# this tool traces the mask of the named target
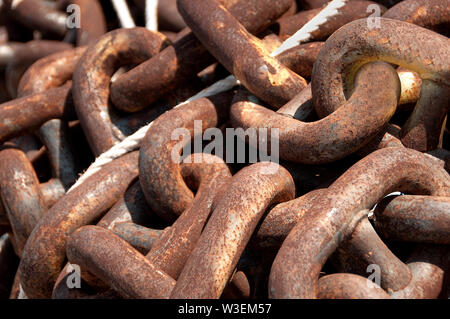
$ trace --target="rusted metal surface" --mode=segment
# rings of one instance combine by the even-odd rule
[[[252,36],[238,20],[228,11],[216,0],[200,1],[186,1],[180,0],[179,5],[180,13],[197,37],[203,44],[218,60],[225,68],[236,76],[248,89],[273,107],[278,108],[287,102],[306,86],[306,81],[301,77],[281,64],[276,58],[272,58],[269,53],[258,39]]]
[[[312,73],[313,66],[324,43],[322,42],[312,42],[310,43],[302,44],[294,47],[278,55],[277,58],[280,62],[296,73],[305,78],[310,78]]]
[[[201,163],[195,163],[195,154],[188,157],[189,163],[185,160],[181,168],[181,172],[185,179],[191,183],[197,190],[192,203],[170,227],[165,229],[156,243],[146,257],[153,263],[173,278],[177,279],[184,266],[186,261],[197,243],[207,220],[210,215],[215,198],[220,195],[219,191],[228,184],[231,179],[231,174],[228,167],[222,159],[211,155],[203,154]]]
[[[43,124],[39,130],[39,136],[42,142],[46,147],[48,156],[51,163],[52,171],[54,177],[60,179],[65,189],[68,189],[76,180],[78,176],[79,166],[76,160],[75,151],[70,141],[70,132],[67,123],[57,119],[53,119]]]
[[[269,296],[276,298],[317,298],[319,272],[327,259],[340,244],[345,237],[345,232],[355,213],[365,209],[369,209],[381,198],[388,193],[395,190],[418,194],[429,194],[435,196],[449,196],[450,176],[441,168],[431,164],[427,156],[413,150],[398,148],[389,148],[376,151],[367,156],[352,167],[328,188],[328,193],[321,197],[289,234],[279,251],[272,266],[269,284]],[[303,245],[297,245],[300,241]]]
[[[380,287],[366,278],[357,275],[344,273],[337,273],[335,274],[328,275],[319,279],[318,283],[319,287],[318,298],[321,299],[389,299],[389,295]]]
[[[388,198],[382,201],[377,207],[374,213],[374,221],[377,231],[385,238],[415,242],[420,242],[442,244],[450,244],[450,198],[446,197],[420,196],[406,195],[393,198]]]
[[[167,1],[162,1],[158,6],[158,22],[162,29],[175,31],[177,32],[182,30],[186,25],[183,19],[179,13],[176,4],[176,0],[169,0]]]
[[[192,207],[185,212],[191,212],[184,215],[170,229],[166,229],[161,239],[157,240],[157,244],[151,254],[147,254],[147,259],[154,260],[156,266],[161,263],[161,270],[166,270],[173,272],[182,265],[189,254],[206,218],[209,214],[209,207],[213,202],[204,190],[215,185],[210,182],[200,182],[205,174],[209,175],[206,180],[214,179],[220,184],[224,175],[219,171],[215,172],[214,166],[208,168],[203,165],[195,164],[184,164],[184,168],[190,171],[194,168],[193,175],[189,178],[194,179],[193,183],[199,182],[203,185],[200,191],[201,197],[197,200],[197,204],[194,202]],[[126,236],[132,244],[140,239],[148,241],[152,238],[142,236],[142,238],[139,233],[140,230],[151,236],[162,231],[151,230],[133,223],[134,222],[142,222],[142,218],[132,213],[133,222],[127,222],[127,213],[123,214],[113,208],[102,220],[99,224],[106,226],[111,229],[114,233],[120,232],[124,236],[123,230],[130,230]],[[53,295],[59,298],[86,298],[89,296],[78,293],[73,294],[68,291],[61,279],[53,291]],[[192,218],[194,212],[198,214],[201,210],[203,217],[199,216]],[[218,162],[219,167],[221,166],[226,169],[223,173],[228,171],[222,162]],[[103,294],[97,294],[95,298],[103,298]],[[134,193],[138,184],[134,184],[132,193]],[[208,205],[202,208],[201,203]]]
[[[102,227],[95,226],[84,226],[77,230],[71,235],[67,245],[67,254],[69,261],[79,265],[88,270],[119,292],[124,298],[168,298],[175,285],[175,280],[159,269],[126,242]],[[110,247],[106,251],[104,247]]]
[[[106,33],[106,22],[99,0],[64,0],[50,5],[50,3],[45,1],[31,0],[23,0],[13,4],[5,10],[14,18],[12,19],[32,30],[37,30],[47,36],[61,38],[65,35],[67,40],[67,33],[74,31],[76,32],[76,39],[77,45],[81,46],[95,42],[97,38]],[[69,29],[67,23],[70,18],[67,12],[73,13],[75,11],[71,10],[66,12],[67,7],[72,4],[77,5],[79,9],[77,18],[80,22],[80,26],[75,29]]]
[[[38,93],[43,92],[51,88],[59,87],[72,79],[73,73],[80,58],[84,53],[87,47],[79,47],[71,50],[66,50],[49,55],[38,60],[28,68],[21,78],[17,90],[18,97],[23,97],[33,93]],[[45,77],[41,76],[45,73]]]
[[[128,109],[132,106],[138,108],[144,108],[171,91],[174,87],[191,79],[199,72],[214,62],[214,58],[189,29],[183,29],[184,36],[172,45],[168,47],[159,54],[118,78],[111,86],[111,98],[114,105],[122,109]],[[251,34],[257,34],[266,28],[288,10],[292,4],[292,0],[273,1],[269,0],[224,0],[220,2]]]
[[[16,50],[12,59],[11,59],[6,67],[5,74],[6,86],[11,97],[16,97],[18,84],[22,76],[29,66],[38,60],[44,57],[59,51],[68,50],[72,48],[70,44],[57,41],[41,40],[34,40],[28,42],[19,49],[21,50]]]
[[[145,200],[138,180],[136,179],[130,185],[126,191],[120,195],[119,199],[114,205],[101,219],[96,225],[109,230],[125,240],[140,252],[144,254],[148,253],[152,245],[159,237],[161,230],[148,228],[140,225],[155,225],[160,228],[161,223],[151,211]],[[57,279],[52,294],[52,298],[63,299],[102,299],[121,298],[118,293],[103,283],[103,287],[99,288],[99,280],[92,275],[85,271],[82,271],[82,287],[79,289],[69,289],[66,283],[67,279],[70,274],[68,268],[70,264],[69,262],[62,270]]]
[[[198,72],[210,64],[214,62],[214,58],[205,49],[191,32],[189,33],[162,51],[152,59],[142,63],[128,72],[120,76],[111,86],[111,99],[116,107],[124,109],[131,109],[131,106],[136,109],[141,109],[148,106],[172,90],[178,85],[193,77],[193,73]]]
[[[412,274],[406,265],[388,249],[376,232],[367,218],[362,218],[358,223],[349,237],[337,250],[338,256],[337,258],[339,266],[338,270],[348,273],[355,273],[363,276],[367,274],[368,266],[374,264],[380,266],[380,286],[387,291],[397,291],[406,287],[411,280]]]
[[[162,30],[166,30],[172,32],[178,32],[187,27],[178,11],[176,3],[176,0],[166,0],[159,3],[157,8],[158,28]],[[140,10],[145,11],[145,0],[135,0],[133,1]]]
[[[328,0],[299,0],[300,6],[305,9],[308,9],[319,8],[323,6],[329,2]]]
[[[315,64],[311,83],[314,105],[319,116],[324,117],[334,111],[346,100],[345,95],[351,92],[355,72],[365,63],[376,60],[381,60],[400,65],[418,73],[422,79],[421,97],[416,106],[408,124],[403,128],[402,141],[405,145],[423,151],[435,148],[441,131],[443,116],[448,110],[448,100],[447,96],[450,83],[447,75],[450,69],[447,57],[450,53],[450,48],[447,38],[429,30],[405,22],[388,19],[380,18],[381,27],[373,29],[368,27],[365,18],[347,24],[334,33],[326,42]],[[438,96],[439,100],[433,99],[434,104],[429,109],[429,98]],[[408,143],[409,140],[420,140],[420,143]],[[423,114],[427,114],[426,119],[421,118]],[[429,82],[429,87],[423,84]]]
[[[108,220],[104,219],[100,224],[107,227],[134,246],[142,252],[146,249],[150,250],[146,257],[157,269],[162,271],[172,278],[176,279],[190,253],[193,249],[210,212],[216,190],[226,184],[231,176],[225,163],[221,159],[205,155],[205,159],[212,161],[210,165],[191,163],[185,161],[182,166],[183,175],[198,191],[192,204],[177,220],[172,226],[163,231],[152,230],[127,221],[127,214],[119,214],[119,210],[108,213]],[[116,268],[117,260],[108,262]],[[134,284],[133,289],[138,289],[140,284]],[[147,241],[147,244],[140,245],[139,241]],[[138,184],[134,184],[133,194]],[[148,243],[153,237],[153,242],[149,245]],[[100,257],[98,262],[105,262]],[[78,249],[84,252],[84,247]],[[116,276],[121,276],[120,271]],[[141,280],[140,277],[134,280]],[[117,287],[112,284],[112,288]],[[93,256],[97,261],[97,257]]]
[[[448,29],[450,26],[450,0],[405,0],[397,4],[384,13],[383,17],[386,18],[404,21],[430,29],[441,33],[441,32],[448,35]]]
[[[238,271],[233,274],[228,284],[225,288],[221,296],[222,299],[248,299],[250,296],[250,285],[248,279],[243,271]]]
[[[98,155],[105,151],[124,138],[124,134],[112,122],[110,113],[109,96],[109,88],[111,76],[121,66],[129,64],[138,64],[158,53],[167,43],[165,37],[161,34],[152,32],[144,28],[137,27],[132,29],[125,29],[112,31],[103,36],[94,45],[89,47],[77,65],[73,78],[73,97],[78,117],[94,154]]]
[[[295,192],[295,186],[289,173],[282,167],[274,163],[257,163],[243,169],[236,174],[227,186],[224,194],[219,198],[210,218],[202,233],[198,243],[188,259],[179,277],[170,298],[219,298],[236,265],[241,254],[258,222],[269,207],[274,204],[293,199]],[[202,285],[194,285],[197,281],[202,281]]]
[[[66,14],[51,7],[43,1],[33,0],[22,0],[17,3],[12,5],[10,13],[14,18],[17,21],[31,29],[35,29],[46,32],[62,36],[66,33]]]
[[[127,242],[136,249],[143,254],[147,254],[155,245],[159,240],[163,230],[153,229],[141,226],[134,223],[120,223],[112,229],[113,233],[121,238]]]
[[[46,213],[47,209],[43,195],[41,191],[38,178],[31,164],[22,151],[14,149],[5,149],[0,152],[0,161],[1,165],[0,176],[0,192],[2,201],[13,231],[16,245],[15,246],[17,254],[21,256],[26,241],[34,228],[42,216]]]
[[[255,237],[251,243],[263,248],[275,246],[276,247],[280,247],[284,240],[292,229],[301,219],[314,204],[318,196],[320,197],[328,191],[325,189],[317,189],[295,199],[278,204],[268,212],[257,232]]]
[[[37,162],[42,157],[45,152],[45,147],[42,146],[39,140],[36,136],[29,134],[24,134],[11,139],[3,144],[6,147],[14,147],[23,150],[27,156],[28,159],[33,163]]]
[[[22,274],[21,283],[28,297],[50,297],[54,283],[63,266],[66,242],[71,233],[81,226],[91,223],[98,218],[116,202],[120,194],[124,192],[128,185],[137,175],[137,152],[132,152],[110,163],[80,186],[69,193],[49,210],[39,222],[27,241],[21,261],[20,267]]]
[[[368,265],[378,265],[381,271],[380,278],[381,282],[380,286],[386,290],[390,297],[396,299],[398,298],[403,299],[412,298],[416,299],[429,298],[435,298],[440,294],[444,273],[448,266],[448,254],[449,250],[446,246],[428,245],[417,246],[413,251],[412,255],[407,259],[407,264],[403,264],[385,245],[380,239],[366,217],[360,220],[347,241],[338,248],[339,269],[351,273],[357,273],[363,276],[367,274]],[[419,237],[413,241],[420,241]],[[383,201],[379,204],[384,206]]]
[[[6,195],[0,195],[0,197],[5,196],[5,200],[0,203],[0,225],[9,227],[14,224],[13,229],[25,232],[25,237],[28,237],[40,216],[60,198],[66,193],[64,187],[59,179],[53,178],[44,183],[39,183],[34,169],[33,169],[31,161],[27,159],[23,152],[18,149],[11,148],[0,151],[1,157],[3,160],[3,165],[4,172],[0,175],[11,179],[2,181],[6,185],[0,192]],[[9,211],[12,219],[8,218],[7,210]],[[24,242],[22,238],[20,249]],[[34,210],[29,210],[31,206]],[[35,187],[39,184],[39,188]],[[19,177],[19,182],[16,181]]]
[[[107,287],[108,286],[104,283],[102,284],[106,287],[91,287],[82,277],[81,279],[81,288],[74,289],[68,288],[67,282],[73,274],[74,271],[69,268],[72,265],[68,262],[62,270],[56,281],[52,294],[52,299],[122,299],[123,297],[113,289]],[[96,278],[97,283],[101,281],[92,274],[90,275],[92,278]],[[86,276],[87,271],[82,271],[82,275]]]
[[[376,3],[372,1],[349,1],[342,8],[338,9],[338,14],[329,19],[328,22],[319,27],[318,29],[311,33],[311,40],[314,41],[324,40],[341,27],[352,21],[370,16],[373,12],[367,8],[371,5],[376,5]],[[294,15],[280,19],[271,27],[274,32],[279,35],[282,40],[284,40],[291,36],[302,27],[322,10],[322,8],[310,9],[312,10],[301,11]],[[383,5],[378,5],[381,15],[387,10]]]
[[[403,144],[407,147],[422,151],[427,151],[435,149],[439,144],[442,137],[442,126],[450,108],[450,85],[437,83],[431,80],[422,80],[420,97],[415,108],[400,132],[400,138]]]
[[[450,252],[448,246],[430,245],[422,245],[417,247],[408,259],[408,263],[407,264],[412,274],[412,279],[408,285],[403,289],[392,293],[391,296],[392,299],[430,299],[437,298],[441,290],[444,278],[444,271],[448,271]]]
[[[103,218],[96,225],[109,229],[114,229],[115,226],[121,223],[150,224],[158,224],[158,221],[155,217],[157,216],[151,210],[145,199],[138,179],[131,183],[125,192],[121,195],[119,199]]]
[[[279,154],[282,159],[302,163],[310,164],[331,162],[344,157],[357,150],[382,130],[394,113],[400,96],[400,85],[397,74],[390,66],[384,63],[378,62],[363,66],[355,79],[356,81],[355,88],[348,101],[343,101],[343,105],[334,112],[320,121],[309,123],[302,122],[276,113],[251,101],[247,94],[235,97],[230,113],[231,120],[233,127],[242,127],[246,129],[250,127],[279,128]],[[298,136],[302,136],[301,140]]]
[[[270,54],[325,7],[326,0],[172,0],[159,2],[157,33],[140,27],[125,29],[111,2],[94,0],[20,1],[7,0],[0,7],[0,298],[111,299],[134,298],[210,298],[235,299],[298,298],[351,299],[444,299],[450,296],[450,222],[449,127],[450,75],[448,31],[450,13],[447,1],[433,0],[352,0],[316,29],[307,43],[302,43],[274,57]],[[137,150],[112,161],[72,191],[65,192],[99,155],[152,121]],[[238,88],[176,106],[231,73],[240,81]],[[145,0],[127,1],[135,25],[146,24]],[[80,6],[81,28],[74,29],[65,24],[74,16],[66,9],[71,3]],[[72,286],[79,265],[81,288]],[[374,19],[374,4],[379,7],[382,18]]]
[[[71,80],[75,66],[81,56],[84,52],[86,48],[79,48],[54,54],[39,60],[28,69],[20,81],[18,91],[18,95],[23,97],[29,95],[44,92],[49,89],[58,87]],[[53,119],[43,124],[38,131],[39,138],[46,147],[49,158],[52,165],[53,175],[56,178],[60,178],[64,188],[68,189],[76,180],[78,171],[78,165],[74,155],[75,152],[70,141],[70,133],[67,123],[58,119]],[[43,78],[41,74],[48,74],[48,77]]]
[[[301,75],[307,77],[311,77],[313,65],[317,58],[318,54],[323,45],[323,42],[314,42],[309,44],[301,45],[286,51],[278,56],[283,63]],[[309,83],[307,87],[299,93],[291,100],[280,108],[276,112],[300,120],[306,120],[311,118],[315,113],[312,98],[311,84]],[[402,110],[408,109],[412,103],[417,102],[420,94],[422,81],[417,73],[413,72],[401,67],[397,68],[397,70],[401,85],[401,91],[400,98],[397,109]],[[393,136],[381,132],[379,138],[385,138],[384,144],[399,142],[394,146],[403,146],[399,138],[399,133],[394,136],[398,139],[393,141]],[[392,129],[392,124],[389,124],[388,130]]]
[[[47,121],[56,118],[61,118],[66,115],[69,117],[74,113],[70,96],[71,94],[71,82],[57,88],[50,89],[42,93],[38,93],[21,98],[16,99],[0,104],[0,142],[3,142],[13,137],[18,135],[24,131],[34,131]]]
[[[429,154],[439,159],[443,162],[444,166],[444,168],[448,171],[446,172],[450,172],[450,151],[447,150],[442,148],[437,148],[437,149],[427,152],[427,154]]]
[[[63,184],[59,178],[52,178],[46,182],[40,184],[42,194],[44,198],[47,207],[49,208],[53,206],[60,198],[64,196],[67,188]]]
[[[303,121],[309,118],[314,112],[314,107],[312,101],[312,95],[310,82],[306,88],[296,95],[292,99],[277,110],[277,113],[293,118],[300,121]]]
[[[139,158],[140,182],[147,201],[153,211],[167,221],[174,221],[188,206],[192,202],[193,196],[192,192],[185,183],[182,177],[179,162],[180,157],[172,159],[173,148],[178,144],[177,153],[181,155],[182,148],[188,144],[194,133],[194,120],[202,120],[201,131],[214,127],[224,122],[227,117],[232,94],[224,93],[207,98],[198,99],[172,110],[159,117],[148,130],[144,139],[141,143],[140,160]],[[187,129],[190,136],[172,136],[175,129]]]

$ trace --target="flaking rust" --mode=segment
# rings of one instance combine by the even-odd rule
[[[4,1],[0,8],[0,258],[0,298],[107,299],[247,299],[290,298],[331,299],[425,299],[450,297],[450,183],[449,166],[450,44],[449,40],[450,0],[350,0],[330,15],[328,0],[160,0],[157,7],[157,32],[143,27],[146,11],[147,0],[126,1],[137,26],[124,29],[122,18],[107,1],[87,0],[37,1]],[[305,41],[273,56],[282,43],[319,14],[327,15]],[[211,93],[209,86],[229,75],[231,85]],[[185,302],[178,313],[192,311]]]

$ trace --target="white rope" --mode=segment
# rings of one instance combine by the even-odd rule
[[[81,184],[89,177],[99,171],[102,167],[115,159],[132,151],[137,149],[141,140],[145,137],[147,130],[153,125],[153,121],[142,127],[134,133],[99,156],[89,167],[85,172],[67,192],[71,191]],[[234,76],[231,75],[226,78],[221,80],[206,88],[182,103],[178,104],[174,109],[190,102],[201,98],[210,96],[227,91],[239,83]]]
[[[284,41],[282,45],[272,53],[272,56],[276,56],[289,49],[292,48],[301,43],[309,40],[312,32],[316,31],[322,25],[327,22],[329,18],[335,16],[339,13],[338,9],[343,7],[346,3],[347,0],[334,0],[329,2],[326,7],[317,14],[314,18],[309,21],[291,37]]]
[[[129,9],[127,4],[125,0],[111,0],[115,11],[119,19],[122,28],[132,28],[136,26],[132,17]]]
[[[11,4],[11,9],[13,10],[24,0],[13,0]],[[3,4],[3,0],[0,3],[0,7],[3,7],[4,3]]]
[[[157,14],[158,0],[146,0],[145,3],[145,18],[146,28],[152,31],[157,31],[158,26],[157,23]]]
[[[144,138],[147,131],[153,123],[153,121],[142,127],[137,131],[99,156],[88,168],[72,187],[67,191],[70,192],[82,183],[89,177],[96,173],[105,165],[117,158],[131,151],[138,149],[141,140]],[[333,0],[309,22],[306,24],[291,37],[284,41],[278,49],[272,53],[272,56],[276,56],[298,44],[307,41],[313,31],[323,24],[327,22],[327,19],[339,13],[336,9],[342,7],[347,0]],[[174,107],[175,108],[200,98],[210,96],[230,90],[240,82],[232,75],[219,81],[198,93],[184,102]]]

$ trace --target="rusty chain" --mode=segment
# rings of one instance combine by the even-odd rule
[[[160,0],[154,18],[145,0],[128,1],[129,12],[117,12],[118,1],[78,0],[69,1],[7,0],[0,5],[0,294],[0,298],[109,299],[123,298],[224,299],[308,298],[331,299],[415,299],[450,298],[450,128],[447,117],[450,109],[450,0],[367,1],[363,0]]]

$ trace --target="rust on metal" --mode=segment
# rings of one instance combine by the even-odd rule
[[[450,0],[406,0],[400,2],[384,13],[383,18],[386,18],[404,21],[410,23],[417,25],[442,33],[448,32],[450,25]]]
[[[73,95],[76,112],[94,154],[98,155],[107,150],[124,137],[119,128],[115,127],[111,120],[109,100],[109,88],[111,77],[120,66],[140,63],[148,59],[160,51],[167,44],[166,39],[162,34],[153,32],[141,27],[129,29],[121,29],[112,31],[104,35],[93,45],[89,47],[78,63],[73,76]]]
[[[119,292],[124,298],[168,298],[175,285],[175,280],[154,265],[140,253],[128,244],[128,243],[104,228],[96,226],[84,226],[75,231],[70,237],[67,244],[67,255],[70,262],[77,264],[89,271]]]
[[[111,100],[117,108],[129,110],[131,106],[138,108],[147,107],[182,83],[194,78],[196,74],[215,61],[214,57],[210,53],[190,30],[187,28],[180,32],[184,35],[171,46],[163,50],[159,54],[119,77],[111,86]],[[222,0],[221,4],[252,34],[257,34],[264,30],[291,7],[293,0],[274,1],[270,0]]]
[[[374,223],[377,230],[384,238],[414,242],[420,242],[442,244],[450,244],[450,198],[446,197],[422,196],[405,195],[393,198],[387,198],[378,204],[374,214]]]
[[[233,127],[241,127],[245,129],[251,127],[258,128],[263,127],[279,129],[279,150],[280,158],[291,161],[310,164],[331,162],[342,158],[354,152],[360,148],[382,130],[394,113],[400,96],[400,84],[395,70],[384,62],[376,62],[362,67],[356,78],[355,88],[348,100],[343,102],[342,106],[322,120],[310,123],[303,122],[284,116],[252,102],[245,92],[239,96],[235,97],[230,113],[231,120]]]
[[[212,155],[203,154],[200,163],[195,163],[195,156],[201,154],[194,154],[184,160],[181,168],[181,172],[185,180],[189,181],[197,190],[194,198],[189,206],[177,219],[172,225],[164,230],[160,237],[152,247],[146,257],[153,263],[173,278],[177,279],[191,253],[196,246],[198,240],[211,213],[215,198],[220,195],[220,191],[228,184],[231,179],[231,174],[228,167],[222,159]]]
[[[346,273],[337,273],[335,274],[328,275],[319,279],[318,283],[319,287],[318,298],[321,299],[389,299],[390,297],[382,288],[366,278],[357,275]]]
[[[292,177],[283,167],[273,163],[262,162],[251,165],[239,171],[228,184],[224,193],[219,199],[208,221],[196,246],[189,257],[179,277],[170,298],[219,298],[227,282],[231,276],[240,256],[259,221],[270,206],[282,202],[293,199],[295,192],[295,187]],[[196,285],[195,282],[201,282],[201,285]]]
[[[61,86],[72,79],[73,72],[81,56],[85,53],[86,47],[78,47],[73,49],[61,51],[39,59],[28,68],[21,78],[17,90],[18,97],[23,97],[33,93],[41,93],[51,88],[55,88]],[[45,73],[45,77],[41,76]]]
[[[179,6],[180,12],[187,23],[197,37],[203,44],[218,60],[227,70],[234,74],[239,81],[248,89],[273,107],[278,108],[288,101],[307,85],[304,79],[283,65],[267,51],[262,43],[255,37],[251,35],[240,22],[216,0],[200,1],[189,1],[179,0]]]
[[[40,219],[47,212],[47,207],[40,186],[38,178],[31,164],[22,151],[15,149],[5,149],[0,151],[0,193],[3,204],[12,228],[16,244],[15,248],[18,255],[22,255],[23,248],[30,234]]]
[[[137,163],[138,152],[133,152],[119,158],[108,164],[82,184],[69,193],[60,200],[41,218],[28,240],[24,250],[20,265],[22,274],[21,283],[24,290],[29,297],[50,297],[56,279],[64,265],[66,242],[71,233],[81,226],[91,223],[107,211],[117,200],[126,189],[130,182],[136,177],[138,172]]]
[[[317,41],[324,40],[341,27],[350,22],[358,19],[365,18],[372,14],[372,10],[368,10],[368,6],[373,5],[378,5],[381,15],[386,11],[385,7],[372,1],[352,1],[347,3],[342,7],[336,10],[339,12],[334,16],[330,18],[316,30],[311,33],[311,41]],[[301,11],[292,16],[281,18],[270,28],[283,40],[285,40],[291,36],[319,13],[324,8],[316,8],[313,9]]]
[[[356,20],[347,24],[334,33],[325,43],[314,66],[311,84],[314,106],[319,116],[324,117],[336,110],[346,99],[353,86],[355,72],[365,63],[376,60],[381,60],[402,66],[418,73],[422,79],[421,96],[408,122],[402,130],[402,142],[407,146],[423,151],[434,149],[437,145],[441,131],[442,123],[449,106],[448,92],[450,84],[448,76],[450,65],[447,58],[450,54],[450,48],[447,38],[434,32],[409,23],[384,18],[380,18],[380,28],[369,28],[365,19]],[[433,106],[429,106],[429,98],[433,98]],[[419,143],[410,143],[409,140],[419,140]],[[425,113],[427,118],[422,118]]]
[[[164,114],[157,119],[148,130],[141,144],[139,164],[140,176],[139,180],[148,203],[152,210],[167,221],[172,222],[186,209],[193,199],[193,194],[184,181],[181,174],[180,163],[172,159],[173,148],[178,144],[179,149],[175,150],[181,158],[181,151],[189,142],[194,133],[194,120],[201,120],[201,132],[209,128],[216,127],[227,119],[232,94],[226,92],[207,98],[202,98],[183,105]],[[187,129],[190,136],[172,136],[175,129]]]
[[[71,49],[73,45],[59,41],[41,40],[34,40],[26,43],[19,49],[15,51],[13,56],[6,66],[5,75],[6,86],[11,97],[15,98],[17,94],[17,90],[21,77],[32,64],[38,60],[53,53]]]
[[[289,234],[281,247],[272,266],[269,283],[269,296],[276,298],[316,298],[318,291],[318,279],[320,271],[324,263],[346,237],[346,231],[355,214],[366,209],[370,209],[385,195],[395,190],[403,192],[436,196],[450,196],[450,177],[444,169],[436,165],[431,164],[428,156],[414,150],[399,148],[385,148],[371,153],[353,166],[330,186],[326,195],[319,198],[315,204],[296,225]],[[304,245],[298,245],[299,241]]]

